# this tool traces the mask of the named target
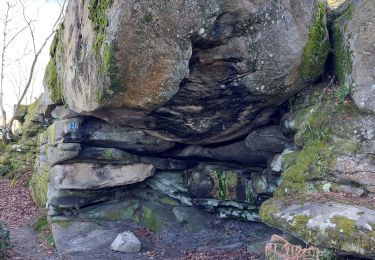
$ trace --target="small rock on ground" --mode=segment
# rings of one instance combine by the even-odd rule
[[[111,249],[115,251],[124,252],[136,252],[140,251],[141,245],[141,243],[137,237],[131,232],[123,232],[118,235],[111,245]]]

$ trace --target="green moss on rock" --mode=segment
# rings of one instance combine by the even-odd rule
[[[304,49],[303,56],[303,61],[300,70],[300,77],[304,80],[312,80],[316,79],[323,74],[330,47],[328,36],[328,33],[326,25],[326,2],[319,0],[315,11],[313,17],[313,23],[309,31],[309,38],[307,43]]]
[[[300,214],[296,212],[289,213],[283,211],[290,206],[290,204],[296,205],[303,204],[303,200],[299,199],[281,199],[273,198],[263,203],[260,209],[260,217],[263,222],[297,236],[304,241],[319,247],[338,250],[344,252],[354,253],[363,255],[367,253],[375,252],[375,231],[363,226],[357,225],[355,220],[342,215],[339,212],[325,221],[322,225],[318,225],[319,218],[301,212]]]
[[[262,221],[268,224],[273,226],[277,226],[277,223],[274,217],[274,214],[278,211],[278,207],[277,203],[274,203],[274,199],[270,199],[264,202],[259,210],[259,216]]]
[[[64,27],[62,23],[59,28],[56,32],[55,36],[50,47],[50,60],[46,68],[44,80],[49,93],[49,97],[50,97],[52,102],[57,103],[63,103],[64,99],[63,92],[63,83],[58,74],[57,70],[57,66],[58,56],[62,51],[63,45],[62,38],[64,31]]]
[[[96,54],[96,55],[100,56],[101,50],[106,38],[106,30],[108,25],[107,10],[110,8],[114,1],[112,0],[90,0],[88,5],[89,13],[89,19],[92,21],[93,27],[96,37],[94,44],[94,50]]]
[[[91,20],[93,28],[95,35],[95,41],[93,45],[93,50],[95,54],[97,60],[100,65],[98,72],[103,76],[104,76],[108,79],[109,85],[104,87],[103,89],[97,90],[96,95],[97,102],[100,104],[111,98],[114,94],[118,93],[122,90],[121,85],[118,79],[118,71],[116,57],[116,53],[117,51],[115,43],[108,43],[106,30],[109,23],[107,15],[107,11],[112,5],[114,1],[112,0],[106,0],[102,1],[96,0],[90,0],[88,5],[89,13],[89,19]]]
[[[335,216],[331,218],[331,222],[335,224],[336,224],[336,228],[339,229],[339,233],[340,232],[345,236],[352,236],[356,229],[356,225],[355,221],[346,217],[342,216]]]
[[[328,180],[332,174],[336,164],[337,157],[341,154],[352,154],[359,149],[359,145],[358,141],[345,135],[354,131],[346,128],[345,134],[341,133],[346,126],[342,119],[356,117],[360,115],[358,110],[354,108],[354,104],[346,104],[334,102],[335,98],[332,92],[327,93],[323,88],[314,89],[312,95],[308,95],[311,99],[309,100],[310,106],[297,109],[294,120],[294,128],[297,132],[294,139],[297,145],[302,146],[301,150],[284,155],[284,159],[285,169],[282,175],[281,183],[275,194],[277,196],[284,196],[295,195],[304,196],[310,193],[323,191],[323,185],[312,185],[309,183],[318,180]],[[339,137],[343,135],[346,137]]]
[[[225,200],[245,200],[248,194],[245,194],[246,191],[242,191],[243,195],[239,195],[239,190],[241,185],[245,186],[246,180],[241,177],[241,173],[237,171],[233,170],[224,169],[208,166],[202,170],[206,172],[209,177],[213,182],[213,187],[208,196],[216,199]],[[238,198],[242,196],[244,198]]]
[[[160,231],[162,227],[160,226],[162,225],[158,219],[158,217],[157,215],[152,208],[143,207],[143,211],[141,223],[142,221],[143,225],[152,230],[156,231]]]
[[[38,109],[42,101],[42,100],[41,96],[36,101],[28,106],[25,118],[25,122],[23,123],[21,127],[22,137],[23,140],[27,140],[31,138],[35,137],[40,133],[45,130],[45,127],[39,122],[35,122],[35,120],[38,115]]]
[[[335,52],[334,53],[334,63],[335,73],[338,80],[340,84],[340,86],[336,92],[338,99],[342,101],[348,96],[352,94],[354,86],[354,82],[351,76],[352,71],[353,67],[352,60],[352,52],[349,46],[345,42],[344,36],[345,32],[345,28],[341,26],[344,20],[351,19],[353,12],[353,7],[354,6],[350,5],[344,14],[341,15],[336,21],[333,26],[333,44]]]
[[[40,206],[43,207],[45,206],[47,201],[48,184],[48,180],[49,172],[48,165],[45,165],[42,172],[38,172],[33,174],[31,178],[29,183],[29,187],[33,201]]]

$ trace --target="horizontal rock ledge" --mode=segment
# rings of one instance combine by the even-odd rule
[[[77,163],[69,165],[57,165],[51,168],[50,176],[50,180],[56,189],[75,190],[92,190],[122,186],[144,181],[147,178],[154,175],[155,169],[154,165],[146,164],[118,165],[102,165],[91,163]]]

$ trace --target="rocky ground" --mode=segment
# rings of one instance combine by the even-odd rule
[[[108,242],[96,247],[90,251],[91,259],[179,259],[183,260],[196,259],[262,259],[265,245],[273,234],[278,232],[259,223],[244,222],[231,220],[216,220],[212,229],[207,229],[188,231],[189,235],[183,233],[187,231],[179,227],[177,223],[170,229],[157,233],[148,230],[130,221],[100,223],[103,232],[121,232],[125,230],[132,231],[142,242],[141,252],[126,255],[114,252],[109,248],[112,238],[108,238]],[[90,240],[90,228],[85,229],[87,233],[82,229],[82,237],[66,238],[65,249],[60,256],[44,242],[39,237],[34,227],[37,220],[46,214],[43,210],[37,207],[32,201],[28,188],[27,189],[30,174],[26,173],[20,176],[17,181],[5,180],[0,180],[0,220],[5,222],[10,230],[13,248],[7,252],[5,259],[87,259],[88,252],[84,251],[80,252],[75,251],[79,245],[75,243],[79,240],[84,247],[86,242],[93,244],[93,240]],[[84,226],[83,222],[76,222],[80,227]],[[69,228],[77,229],[73,222]],[[76,231],[71,234],[77,235]],[[65,231],[65,235],[70,233]]]

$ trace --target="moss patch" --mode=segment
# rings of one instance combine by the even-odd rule
[[[275,196],[284,196],[305,193],[308,191],[307,181],[312,171],[311,167],[315,164],[319,165],[321,163],[330,163],[325,161],[327,159],[322,154],[325,149],[328,149],[328,144],[323,140],[314,140],[307,143],[304,149],[299,152],[288,154],[288,159],[286,159],[288,162],[285,170],[282,175],[282,182],[276,192]],[[314,170],[319,172],[320,168],[319,170]]]
[[[48,165],[45,165],[44,168],[43,172],[38,173],[34,173],[31,178],[29,183],[29,187],[34,202],[40,206],[43,207],[45,206],[47,201],[48,183]]]
[[[55,247],[55,242],[52,234],[51,227],[46,217],[41,217],[43,218],[38,219],[36,223],[35,222],[34,227],[38,234],[38,238],[40,238],[43,242],[43,243],[49,247]]]
[[[58,56],[61,55],[62,50],[63,46],[62,38],[64,31],[64,27],[63,22],[57,31],[50,47],[50,60],[46,68],[44,81],[49,93],[50,99],[51,97],[52,102],[57,103],[63,103],[64,99],[63,92],[63,83],[58,74],[57,69],[57,64]]]
[[[264,222],[273,226],[277,226],[277,223],[274,217],[274,214],[278,211],[279,207],[278,207],[277,203],[273,202],[276,201],[272,198],[264,202],[259,210],[259,215],[261,220]]]
[[[303,62],[300,69],[300,77],[304,80],[311,80],[316,79],[323,74],[330,46],[328,38],[328,34],[326,24],[326,2],[319,0],[315,11],[313,17],[313,24],[309,31],[309,38],[307,43],[304,49],[303,56]]]
[[[38,115],[38,109],[42,101],[42,97],[39,97],[36,101],[28,106],[25,118],[25,122],[23,123],[21,127],[22,135],[22,141],[29,141],[30,138],[35,137],[40,133],[45,130],[45,128],[41,123],[37,122],[35,122],[35,119]]]
[[[244,193],[247,191],[243,190],[239,191],[241,184],[247,182],[241,177],[241,173],[233,170],[229,170],[211,167],[206,168],[208,174],[213,181],[214,185],[210,195],[213,198],[224,200],[246,200],[246,196],[249,195]]]
[[[335,216],[331,218],[331,222],[334,223],[339,231],[340,232],[344,234],[342,235],[348,236],[352,236],[354,233],[356,229],[356,225],[354,220],[348,218],[343,216]]]
[[[88,7],[89,11],[89,19],[92,21],[93,29],[95,33],[96,37],[93,48],[96,54],[96,55],[100,56],[102,45],[104,44],[106,37],[106,29],[108,25],[107,11],[111,6],[113,4],[113,0],[90,0],[89,3]]]
[[[111,98],[115,94],[122,90],[121,85],[118,79],[118,71],[116,59],[117,45],[114,43],[108,43],[106,31],[109,24],[107,13],[108,10],[112,5],[114,1],[112,0],[105,0],[101,1],[97,0],[90,0],[88,5],[89,11],[89,19],[91,20],[93,28],[95,35],[95,41],[93,45],[93,50],[100,65],[99,72],[101,75],[106,77],[109,81],[109,86],[105,87],[101,90],[97,90],[96,95],[97,102],[100,104]]]
[[[328,181],[334,169],[338,155],[343,153],[350,154],[358,150],[359,146],[358,141],[346,135],[354,132],[350,130],[345,130],[346,134],[342,132],[346,125],[343,121],[347,118],[354,118],[361,114],[355,109],[353,104],[337,103],[334,92],[320,88],[311,90],[313,93],[309,95],[309,102],[314,105],[301,108],[296,108],[294,123],[294,127],[297,131],[294,140],[297,145],[302,146],[301,150],[284,155],[285,170],[282,174],[282,182],[275,194],[276,196],[303,195],[313,192],[318,192],[323,191],[323,185],[310,185],[309,181],[322,180]]]
[[[161,214],[163,213],[159,211],[159,209],[154,207],[154,205],[146,205],[144,204],[139,208],[135,211],[131,218],[132,220],[141,225],[149,229],[157,232],[162,230],[164,226],[160,218]]]
[[[340,85],[336,92],[337,97],[340,101],[344,101],[345,97],[352,95],[353,90],[354,86],[354,82],[351,76],[353,64],[352,63],[352,52],[350,48],[346,43],[344,37],[345,29],[342,25],[346,20],[350,20],[353,14],[354,10],[351,4],[346,11],[338,18],[336,20],[333,26],[333,44],[335,52],[334,53],[334,63],[335,73]]]
[[[218,197],[223,200],[226,200],[227,196],[226,187],[226,175],[221,172],[217,172],[218,183],[219,183]]]
[[[126,219],[128,218],[127,209],[119,208],[121,209],[116,209],[108,211],[105,216],[107,219],[115,221],[115,220],[119,220]]]
[[[161,223],[160,223],[156,214],[153,209],[145,207],[143,209],[142,220],[143,224],[148,228],[155,231],[160,231],[161,229]]]

